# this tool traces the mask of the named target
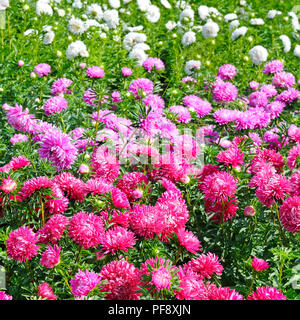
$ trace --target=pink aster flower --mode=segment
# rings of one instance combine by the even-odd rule
[[[217,102],[222,103],[226,103],[234,101],[238,96],[238,91],[236,87],[236,86],[229,82],[226,82],[220,79],[216,81],[213,85],[213,89],[212,91],[213,95],[213,99]]]
[[[77,151],[76,147],[72,144],[68,135],[62,132],[58,129],[53,129],[45,133],[41,141],[41,146],[38,152],[41,158],[46,159],[54,165],[58,171],[61,170],[69,169],[76,159]]]
[[[73,296],[78,297],[87,296],[89,293],[91,291],[99,285],[101,281],[101,279],[100,275],[94,272],[90,272],[87,270],[83,271],[79,269],[77,273],[75,274],[74,279],[70,279],[70,284]]]
[[[293,140],[299,143],[300,143],[300,128],[298,128],[295,124],[291,124],[288,130],[288,136]]]
[[[145,106],[150,107],[151,111],[157,112],[161,112],[163,108],[164,110],[165,105],[164,101],[160,96],[153,94],[151,94],[146,97],[142,99],[142,100],[145,105]],[[148,109],[147,107],[146,109]]]
[[[140,94],[143,92],[147,95],[152,94],[154,87],[154,85],[152,81],[148,79],[144,78],[139,78],[137,79],[132,81],[130,85],[128,90],[134,95],[139,98],[140,98]]]
[[[248,298],[248,300],[286,300],[286,297],[281,291],[274,287],[270,287],[266,286],[267,287],[261,287],[256,289],[256,292],[252,292],[252,293]]]
[[[105,76],[105,73],[103,69],[97,66],[91,66],[93,67],[89,67],[86,71],[86,74],[91,78],[101,78]]]
[[[22,134],[14,134],[14,136],[10,138],[10,142],[14,145],[16,143],[24,142],[28,141],[28,137],[26,135]]]
[[[104,226],[102,221],[100,217],[94,214],[81,211],[72,216],[69,227],[69,236],[78,244],[85,249],[96,247],[101,241],[102,237],[104,233]]]
[[[111,183],[105,180],[100,178],[95,178],[97,179],[89,179],[85,184],[85,186],[84,191],[86,195],[90,193],[92,193],[92,195],[100,194],[103,195],[112,191],[114,187]]]
[[[228,287],[217,287],[209,293],[209,300],[244,300],[243,296],[240,294],[235,290]]]
[[[10,106],[6,104],[5,103],[2,107],[6,112],[7,122],[15,129],[19,131],[26,132],[32,132],[35,126],[36,122],[35,116],[31,114],[29,114],[29,110],[27,107],[23,112],[23,107],[20,105],[15,104],[15,107]]]
[[[67,109],[68,108],[68,104],[67,100],[60,96],[54,96],[46,101],[43,107],[44,109],[44,111],[47,116],[52,115],[58,113],[60,113],[63,109]]]
[[[279,117],[285,107],[285,103],[278,101],[274,101],[270,103],[265,107],[265,111],[270,114],[270,118],[273,119]]]
[[[244,216],[249,217],[250,217],[254,216],[256,212],[255,213],[255,209],[251,206],[246,206],[244,210]]]
[[[101,244],[105,251],[104,254],[112,253],[113,254],[119,250],[128,251],[128,248],[133,248],[136,241],[134,234],[134,233],[122,227],[118,226],[116,226],[106,231],[101,240]]]
[[[138,237],[144,238],[148,238],[152,239],[156,236],[159,236],[165,227],[164,214],[159,210],[155,207],[148,205],[139,206],[141,205],[135,205],[131,210],[130,220],[130,224],[131,228]]]
[[[263,73],[268,74],[275,74],[282,71],[284,66],[284,64],[279,60],[274,60],[266,64],[263,70]]]
[[[123,259],[106,264],[102,268],[100,274],[102,280],[108,281],[100,291],[107,292],[106,299],[109,300],[139,300],[141,293],[136,292],[139,288],[140,282],[140,272],[134,265],[129,263]]]
[[[7,179],[5,178],[3,178],[3,179],[0,186],[0,191],[1,189],[4,193],[8,194],[13,192],[17,187],[17,183],[13,180],[8,177]]]
[[[234,65],[229,64],[225,64],[220,67],[218,71],[218,77],[219,77],[224,80],[231,80],[235,77],[237,73],[236,68]]]
[[[300,196],[293,196],[288,198],[283,202],[283,203],[280,208],[279,213],[281,223],[286,230],[292,233],[299,233],[300,231]]]
[[[60,239],[64,231],[69,223],[69,219],[67,217],[60,214],[56,214],[51,217],[50,218],[46,223],[37,233],[38,238],[40,243],[48,244],[50,242],[54,244],[56,244]]]
[[[191,268],[193,272],[195,272],[200,275],[201,279],[206,278],[210,279],[213,274],[220,275],[222,275],[223,269],[224,269],[220,262],[218,257],[214,254],[210,252],[206,253],[208,254],[202,254],[188,262],[185,267]]]
[[[287,166],[292,170],[297,166],[297,162],[300,158],[300,145],[299,143],[292,148],[290,150],[287,157]]]
[[[88,88],[84,93],[83,98],[84,102],[89,105],[95,106],[96,105],[95,100],[99,99],[98,98],[96,93],[92,88]]]
[[[54,95],[60,95],[66,93],[66,94],[70,93],[70,89],[69,91],[68,88],[73,82],[72,80],[65,78],[60,78],[55,81],[54,82],[51,87],[51,94]]]
[[[265,260],[257,258],[258,257],[254,257],[252,261],[252,268],[256,271],[262,271],[270,267],[270,266]]]
[[[6,242],[7,250],[7,254],[16,261],[23,262],[27,259],[29,260],[33,257],[37,255],[39,247],[35,244],[39,241],[37,235],[30,229],[26,226],[23,226],[11,232],[10,233]]]
[[[123,76],[126,77],[131,76],[132,74],[132,69],[131,69],[127,67],[123,67],[121,70]]]
[[[191,115],[188,109],[183,106],[179,105],[173,105],[175,106],[171,106],[168,110],[168,112],[170,112],[176,117],[176,121],[180,122],[181,123],[189,123],[191,120]]]
[[[215,202],[209,199],[205,199],[205,208],[206,212],[210,215],[210,220],[214,222],[212,223],[220,224],[233,218],[236,214],[238,208],[236,200],[236,198],[232,198],[234,199],[223,201],[219,200]],[[215,214],[211,216],[211,213],[215,213]]]
[[[190,231],[188,231],[183,228],[179,228],[176,233],[179,241],[180,245],[183,246],[186,250],[195,254],[201,249],[201,243],[197,237]]]
[[[47,282],[42,282],[44,283],[39,284],[38,289],[38,296],[46,300],[56,300],[57,298],[56,294],[55,296],[50,286]]]
[[[56,245],[52,246],[50,244],[41,256],[41,258],[40,263],[45,267],[51,269],[58,265],[60,261],[59,258],[61,249],[62,248]]]
[[[6,300],[13,300],[12,296],[11,296],[7,294],[3,291],[0,291],[0,299],[1,301]]]
[[[232,167],[236,167],[239,165],[244,163],[244,156],[240,149],[235,146],[231,147],[230,147],[226,150],[222,151],[218,154],[216,159],[217,161],[225,164],[226,166],[231,165]]]
[[[51,71],[51,66],[49,64],[45,63],[40,63],[42,64],[39,64],[34,67],[34,72],[39,75],[38,76],[42,77],[48,75]]]
[[[293,88],[288,88],[290,89],[285,90],[278,95],[275,99],[275,101],[279,101],[283,103],[291,103],[296,100],[300,98],[300,93],[297,89]]]
[[[290,180],[290,194],[293,196],[300,196],[300,170],[297,171],[291,175]]]
[[[85,164],[81,164],[78,169],[78,173],[84,174],[88,174],[90,171],[89,166]]]
[[[266,93],[265,93],[261,91],[256,91],[252,93],[251,93],[249,97],[249,105],[252,107],[265,107],[268,103],[268,99]]]
[[[236,191],[237,187],[237,180],[232,177],[232,175],[226,172],[216,172],[211,175],[207,176],[204,180],[203,184],[201,185],[201,189],[204,194],[205,194],[205,198],[214,201],[220,200],[218,201],[226,200],[233,197]]]
[[[212,107],[210,103],[207,101],[206,101],[195,95],[188,95],[190,96],[186,96],[182,99],[185,106],[186,106],[190,109],[189,110],[195,111],[198,117],[200,118],[205,116],[211,112],[212,111]]]
[[[249,87],[253,90],[257,90],[259,87],[259,83],[255,81],[252,81],[249,83]]]
[[[189,85],[190,84],[194,84],[198,82],[194,79],[194,78],[190,76],[187,76],[183,78],[182,77],[181,82],[182,82]]]
[[[170,290],[172,276],[170,272],[164,267],[160,267],[157,269],[153,270],[152,274],[152,278],[150,282],[148,283],[154,285],[157,291],[164,289]]]
[[[112,182],[119,176],[120,172],[120,164],[116,156],[110,153],[110,151],[105,147],[100,147],[96,148],[91,158],[91,166],[96,178],[101,178],[108,181],[108,182]]]
[[[235,121],[238,113],[240,111],[236,110],[222,108],[214,112],[213,116],[216,122],[220,125],[222,125]]]
[[[264,165],[264,164],[268,163],[274,167],[276,169],[277,173],[281,173],[285,164],[283,156],[278,152],[274,150],[266,149],[261,151],[251,160],[251,164],[250,171],[252,173],[256,173],[260,171],[260,170]]]
[[[291,73],[285,72],[278,72],[273,76],[272,83],[276,88],[283,88],[287,89],[291,87],[295,84],[295,78]]]
[[[260,91],[266,94],[267,98],[270,98],[276,96],[277,92],[277,91],[273,85],[270,84],[266,84],[261,86]]]
[[[157,71],[166,69],[165,68],[165,66],[162,60],[158,58],[149,57],[143,62],[143,66],[150,74],[153,68],[157,70]]]

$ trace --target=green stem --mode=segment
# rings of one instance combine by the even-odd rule
[[[71,294],[72,294],[72,291],[70,286],[64,273],[62,269],[61,268],[57,268],[57,269],[62,276]]]
[[[74,268],[73,271],[75,271],[75,267],[76,269],[78,262],[79,264],[80,258],[80,256],[83,248],[82,247],[81,245],[80,248],[76,257],[75,262]]]
[[[254,269],[253,268],[252,277],[252,278],[249,290],[247,297],[251,294],[254,282],[256,275],[256,273]]]
[[[30,265],[30,261],[27,259],[26,258],[26,263],[29,271],[30,277],[34,288],[35,286],[36,288],[34,277],[33,272]]]
[[[176,265],[179,259],[180,255],[182,251],[182,247],[180,246],[178,250],[174,261],[174,265]]]

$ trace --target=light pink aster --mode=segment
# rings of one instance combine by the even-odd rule
[[[148,79],[144,78],[139,78],[137,79],[132,81],[130,85],[128,90],[134,95],[137,97],[140,97],[140,95],[143,91],[146,95],[148,95],[153,93],[154,85],[152,81]]]
[[[279,60],[273,60],[265,65],[264,69],[261,71],[266,74],[275,74],[282,71],[284,66],[284,64]]]
[[[188,95],[190,96],[185,96],[182,100],[185,106],[186,106],[191,110],[195,111],[198,117],[201,118],[207,115],[212,111],[212,107],[210,103],[207,101],[206,101],[195,95]]]
[[[10,142],[14,145],[16,143],[24,142],[28,141],[28,137],[26,135],[22,134],[14,134],[14,136],[10,138]]]
[[[165,68],[165,66],[162,60],[158,58],[149,57],[143,62],[143,66],[150,74],[152,70],[152,69],[156,69],[157,71],[166,69]]]
[[[180,122],[181,123],[189,123],[191,120],[191,115],[189,111],[186,107],[179,105],[172,105],[168,110],[168,112],[170,112],[176,117],[176,121]]]
[[[55,81],[54,82],[51,87],[51,94],[53,95],[57,95],[66,94],[70,93],[70,89],[69,91],[68,88],[73,82],[72,80],[65,78],[60,78]]]
[[[43,107],[44,109],[45,114],[48,116],[58,113],[59,113],[63,110],[68,108],[68,103],[66,99],[60,96],[54,96],[46,101]]]
[[[231,102],[237,99],[238,95],[238,91],[236,86],[229,82],[226,82],[220,79],[213,84],[213,89],[212,91],[214,100],[219,103],[226,103]]]
[[[234,65],[228,64],[227,64],[220,66],[220,67],[218,71],[218,77],[219,77],[224,80],[231,80],[236,76],[237,72],[236,67]]]
[[[5,293],[5,291],[0,291],[0,299],[1,301],[8,300],[13,300],[13,297]]]
[[[96,66],[91,66],[93,67],[89,67],[86,71],[86,74],[91,78],[101,78],[105,76],[105,74],[104,70],[100,67]]]
[[[51,66],[49,64],[45,63],[40,63],[42,64],[39,64],[34,67],[34,71],[38,76],[42,77],[48,75],[50,72],[51,74]]]
[[[6,179],[7,178],[3,178],[0,186],[0,190],[7,194],[12,193],[17,187],[17,183],[9,177]]]
[[[283,88],[287,89],[291,87],[296,83],[295,78],[291,73],[285,72],[281,71],[283,72],[279,72],[274,75],[272,81],[272,85],[276,87],[277,88]]]
[[[132,70],[131,69],[127,67],[123,67],[121,70],[123,76],[126,77],[133,75],[132,74]]]

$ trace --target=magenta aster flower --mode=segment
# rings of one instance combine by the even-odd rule
[[[6,242],[7,250],[7,254],[16,261],[23,262],[27,259],[29,260],[33,257],[37,255],[39,247],[35,244],[38,242],[38,238],[36,234],[30,229],[26,226],[23,226],[11,232],[10,233]]]
[[[176,117],[176,121],[180,122],[181,123],[189,123],[191,120],[191,115],[188,109],[183,106],[179,105],[173,105],[175,106],[171,106],[168,110],[168,112],[171,112]]]
[[[217,287],[209,293],[209,300],[244,300],[243,296],[240,294],[235,290],[228,287]]]
[[[244,210],[244,216],[249,217],[250,217],[254,216],[256,212],[255,213],[255,209],[251,206],[246,206]]]
[[[165,289],[169,290],[171,285],[172,276],[170,272],[164,267],[160,267],[157,269],[153,270],[152,274],[152,278],[150,282],[148,283],[154,285],[157,291],[164,289]]]
[[[266,94],[267,98],[270,98],[276,96],[277,92],[277,91],[273,85],[270,84],[266,84],[261,86],[260,91]]]
[[[286,199],[281,206],[279,212],[280,220],[284,228],[288,231],[292,233],[299,233],[300,231],[300,196],[293,196]]]
[[[42,282],[44,283],[39,284],[38,289],[38,296],[46,300],[56,300],[57,298],[56,294],[55,296],[50,286],[47,282]]]
[[[270,114],[270,118],[273,119],[279,117],[285,107],[285,103],[278,101],[274,101],[270,103],[265,107],[265,111]]]
[[[265,260],[257,258],[258,257],[254,257],[252,261],[252,268],[256,271],[262,271],[270,267],[270,266]]]
[[[77,154],[77,150],[75,146],[71,142],[69,137],[67,134],[63,133],[58,129],[52,129],[45,133],[41,141],[41,146],[38,151],[41,158],[49,160],[56,168],[58,171],[61,170],[69,169],[76,159]]]
[[[295,84],[296,81],[294,76],[290,73],[286,72],[277,72],[273,77],[272,81],[272,85],[276,87],[277,88],[283,88],[287,89],[291,87]]]
[[[249,87],[253,90],[257,90],[258,89],[260,84],[259,83],[255,81],[251,81],[249,84]]]
[[[84,93],[83,98],[83,100],[86,104],[94,106],[98,104],[94,102],[96,101],[94,100],[98,100],[98,97],[96,93],[92,88],[88,88]]]
[[[251,173],[255,173],[259,172],[263,165],[267,163],[268,163],[276,169],[277,173],[281,173],[285,164],[283,156],[278,152],[274,150],[266,149],[261,151],[251,160],[251,164],[250,171]]]
[[[45,267],[51,269],[58,265],[60,261],[59,258],[61,249],[62,248],[56,245],[52,246],[50,244],[41,256],[41,258],[40,263]]]
[[[10,138],[10,142],[14,145],[16,143],[24,142],[28,141],[28,137],[26,135],[22,134],[14,134],[14,136]]]
[[[297,89],[293,88],[288,88],[290,89],[285,90],[281,93],[275,98],[275,101],[278,101],[284,103],[291,103],[296,100],[300,98],[300,93]]]
[[[144,78],[139,78],[137,79],[132,81],[130,85],[128,90],[135,96],[140,98],[141,93],[143,92],[147,95],[151,94],[153,93],[154,85],[152,81],[148,79]]]
[[[249,105],[252,107],[265,107],[268,103],[268,99],[267,94],[261,91],[256,91],[252,93],[251,93],[249,97]]]
[[[202,254],[188,262],[185,266],[191,268],[193,272],[195,272],[199,274],[201,278],[206,278],[210,279],[213,274],[220,275],[222,275],[223,269],[224,269],[220,262],[218,257],[214,254],[210,252],[206,253],[208,254]]]
[[[297,165],[297,160],[300,159],[300,145],[299,143],[292,148],[290,150],[287,157],[287,165],[292,171]]]
[[[143,66],[150,74],[153,68],[157,70],[157,71],[166,69],[165,68],[165,66],[162,60],[158,58],[149,57],[143,62]]]
[[[58,113],[60,113],[63,109],[67,109],[68,108],[68,104],[67,100],[60,96],[54,96],[46,101],[43,107],[44,109],[45,114],[48,116]]]
[[[232,167],[236,167],[239,165],[244,163],[244,156],[240,149],[238,147],[234,146],[232,147],[230,147],[226,150],[222,151],[218,154],[216,159],[217,161],[225,164],[226,166],[231,165]]]
[[[54,82],[51,87],[51,94],[54,95],[60,95],[65,93],[67,94],[71,92],[68,89],[68,88],[73,82],[72,80],[65,78],[60,78],[55,81]]]
[[[184,247],[186,250],[195,254],[201,249],[201,243],[197,237],[190,231],[188,231],[183,228],[179,228],[176,233],[179,241],[180,245]]]
[[[93,67],[89,67],[86,71],[86,74],[91,78],[101,78],[105,76],[105,73],[103,69],[97,66],[91,66]]]
[[[133,248],[136,241],[134,234],[134,233],[122,227],[118,226],[116,226],[106,231],[101,240],[101,244],[105,251],[104,254],[112,253],[113,254],[119,250],[128,251],[128,248]]]
[[[284,66],[284,64],[279,60],[274,60],[266,64],[263,70],[263,73],[268,74],[275,74],[282,71]]]
[[[226,103],[234,101],[238,96],[238,91],[236,87],[236,86],[229,82],[226,82],[220,79],[216,81],[213,85],[213,89],[212,91],[213,95],[213,99],[217,102],[222,103]]]
[[[50,218],[46,223],[37,233],[38,238],[38,242],[41,243],[47,244],[50,242],[54,244],[56,244],[60,239],[64,231],[69,223],[69,219],[67,217],[60,214],[56,214],[51,217]]]
[[[211,213],[216,213],[210,217],[210,220],[218,224],[229,220],[233,218],[236,214],[238,207],[236,202],[236,198],[234,198],[230,200],[219,200],[215,202],[209,199],[205,199],[205,211],[211,215]]]
[[[0,299],[1,301],[6,300],[13,300],[13,297],[5,293],[5,291],[0,291]]]
[[[102,221],[100,217],[94,214],[81,211],[71,217],[69,228],[69,236],[78,244],[85,249],[91,248],[96,246],[101,243],[101,240],[104,233],[104,226]]]
[[[17,183],[13,180],[8,177],[7,179],[5,178],[3,178],[3,179],[0,186],[0,191],[1,189],[4,193],[8,194],[13,192],[17,187]]]
[[[98,283],[99,285],[101,281],[101,279],[100,275],[94,272],[90,272],[87,270],[83,271],[79,269],[74,278],[70,280],[70,284],[72,292],[72,293],[75,297],[79,297],[86,296],[88,295],[90,291],[97,287]]]
[[[300,196],[300,170],[297,171],[291,175],[290,180],[290,194],[293,196]]]
[[[212,108],[211,104],[207,101],[206,101],[195,95],[188,95],[190,96],[185,96],[182,100],[185,106],[187,106],[191,111],[195,111],[198,117],[200,118],[205,116],[211,112]]]
[[[90,193],[92,193],[92,195],[100,194],[104,195],[107,193],[111,192],[114,187],[111,183],[105,180],[100,178],[95,178],[97,179],[90,179],[85,183],[85,187],[84,191],[86,195]]]
[[[127,67],[123,67],[121,70],[123,76],[126,77],[133,75],[132,74],[132,70],[131,69]]]
[[[49,64],[45,63],[40,63],[42,64],[39,64],[34,67],[34,71],[38,76],[42,77],[48,75],[51,71],[51,66]]]
[[[165,105],[164,100],[159,96],[154,94],[150,94],[142,100],[145,105],[145,106],[149,106],[151,110],[152,111],[157,112],[161,112],[163,108],[164,110]]]
[[[108,282],[100,291],[109,293],[104,297],[108,300],[138,300],[141,293],[137,293],[140,283],[140,273],[138,269],[134,267],[134,265],[129,263],[123,259],[115,261],[109,263],[102,267],[100,274],[102,280],[106,280]]]
[[[231,80],[235,77],[237,73],[236,68],[234,65],[229,64],[225,64],[220,67],[218,71],[218,77],[219,77],[224,80]]]
[[[248,298],[248,300],[286,300],[286,297],[281,291],[274,287],[270,287],[266,286],[267,287],[261,287],[256,289],[256,292],[252,292],[252,293]]]

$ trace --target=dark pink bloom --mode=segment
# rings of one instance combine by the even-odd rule
[[[3,300],[1,301],[6,300],[13,300],[13,297],[5,293],[5,291],[0,291],[0,301]]]
[[[41,297],[46,300],[56,300],[57,298],[56,294],[55,296],[51,288],[47,282],[42,282],[44,283],[39,284],[38,289],[38,296]]]
[[[83,271],[79,269],[74,278],[70,280],[70,287],[71,285],[72,294],[76,297],[80,297],[87,296],[89,292],[95,288],[96,288],[96,286],[100,284],[101,280],[101,279],[100,275],[94,272],[90,272],[87,270]]]
[[[274,287],[270,287],[266,286],[267,287],[261,287],[256,289],[256,292],[252,292],[252,293],[248,298],[248,300],[286,300],[286,297],[281,291]]]
[[[258,257],[254,257],[252,261],[252,268],[256,271],[262,271],[270,267],[270,266],[265,260],[257,258]]]
[[[224,80],[231,80],[235,77],[237,73],[236,68],[234,65],[229,64],[225,64],[220,67],[218,71],[218,77],[219,77]]]
[[[86,71],[86,74],[91,78],[101,78],[105,76],[105,73],[103,69],[97,66],[91,66],[93,67],[89,67]]]
[[[300,231],[300,196],[293,196],[286,199],[281,206],[279,212],[280,220],[284,228],[288,231],[292,233],[299,233]]]
[[[186,250],[195,254],[201,249],[201,243],[197,237],[190,231],[188,231],[183,228],[179,228],[176,233],[179,241],[180,245],[184,247]]]

